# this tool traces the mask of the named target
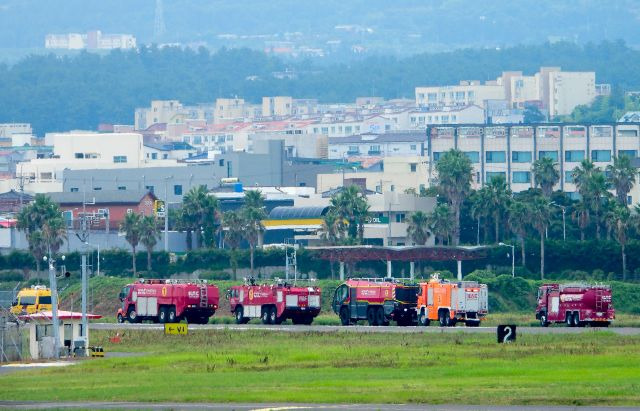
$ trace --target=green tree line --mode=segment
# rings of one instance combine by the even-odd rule
[[[609,83],[623,90],[640,88],[640,76],[635,68],[640,64],[640,52],[619,41],[581,45],[566,43],[523,45],[501,49],[467,49],[438,53],[424,53],[402,58],[387,56],[372,56],[345,64],[322,64],[310,61],[287,61],[248,49],[222,49],[212,53],[203,47],[197,50],[150,46],[134,51],[114,51],[105,55],[82,52],[75,56],[35,55],[23,59],[13,65],[0,64],[0,88],[11,103],[0,106],[0,122],[31,122],[38,134],[75,129],[95,129],[99,123],[132,124],[135,108],[148,106],[152,99],[177,99],[186,104],[212,102],[218,97],[238,96],[256,104],[268,95],[289,95],[301,98],[316,98],[323,102],[350,102],[359,96],[374,95],[389,98],[414,98],[414,87],[420,86],[455,84],[464,79],[493,80],[505,70],[521,70],[529,74],[536,72],[540,66],[561,66],[563,70],[596,71],[598,82]],[[290,70],[295,76],[289,79],[275,78],[272,73]]]

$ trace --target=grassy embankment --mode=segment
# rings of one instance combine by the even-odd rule
[[[69,368],[28,371],[0,376],[0,398],[7,400],[50,400],[263,402],[420,403],[618,405],[640,405],[640,337],[627,337],[598,332],[576,335],[521,335],[514,344],[496,344],[494,335],[458,334],[406,335],[366,334],[341,332],[325,333],[280,333],[257,331],[193,331],[187,336],[165,336],[159,331],[127,331],[120,344],[111,344],[107,338],[115,332],[92,332],[92,342],[104,345],[108,351],[144,352],[144,356],[106,359],[93,359]]]

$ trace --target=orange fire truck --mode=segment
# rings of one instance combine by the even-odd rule
[[[419,284],[418,299],[416,310],[419,324],[427,327],[431,321],[439,321],[441,326],[455,326],[457,322],[464,322],[467,326],[474,327],[479,326],[481,319],[488,313],[488,290],[486,285],[469,281],[453,282],[441,279],[435,274],[430,281]]]

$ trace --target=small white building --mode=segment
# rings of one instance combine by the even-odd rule
[[[29,345],[30,353],[32,360],[54,358],[53,340],[54,334],[51,311],[46,311],[23,316],[19,318],[29,323]],[[76,347],[84,347],[84,352],[75,351],[77,355],[86,356],[86,351],[89,344],[89,330],[86,330],[86,336],[83,337],[82,326],[82,313],[66,311],[58,311],[59,327],[60,346],[66,353],[73,354]],[[103,318],[99,315],[91,314],[87,314],[89,320]]]

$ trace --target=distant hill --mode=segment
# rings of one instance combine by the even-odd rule
[[[155,0],[0,0],[0,49],[43,47],[45,34],[50,33],[82,32],[98,29],[110,33],[132,33],[143,43],[160,42],[205,43],[216,48],[224,45],[263,48],[266,41],[292,41],[312,47],[350,47],[357,43],[374,52],[409,54],[421,51],[444,50],[462,47],[493,47],[524,43],[533,44],[562,39],[582,43],[621,39],[632,45],[639,45],[640,3],[634,0],[603,1],[599,0],[495,0],[489,1],[467,0],[351,0],[347,1],[331,0],[222,0],[212,1],[190,0],[165,0],[163,4],[166,33],[162,38],[154,38]],[[219,38],[223,33],[231,36]]]

